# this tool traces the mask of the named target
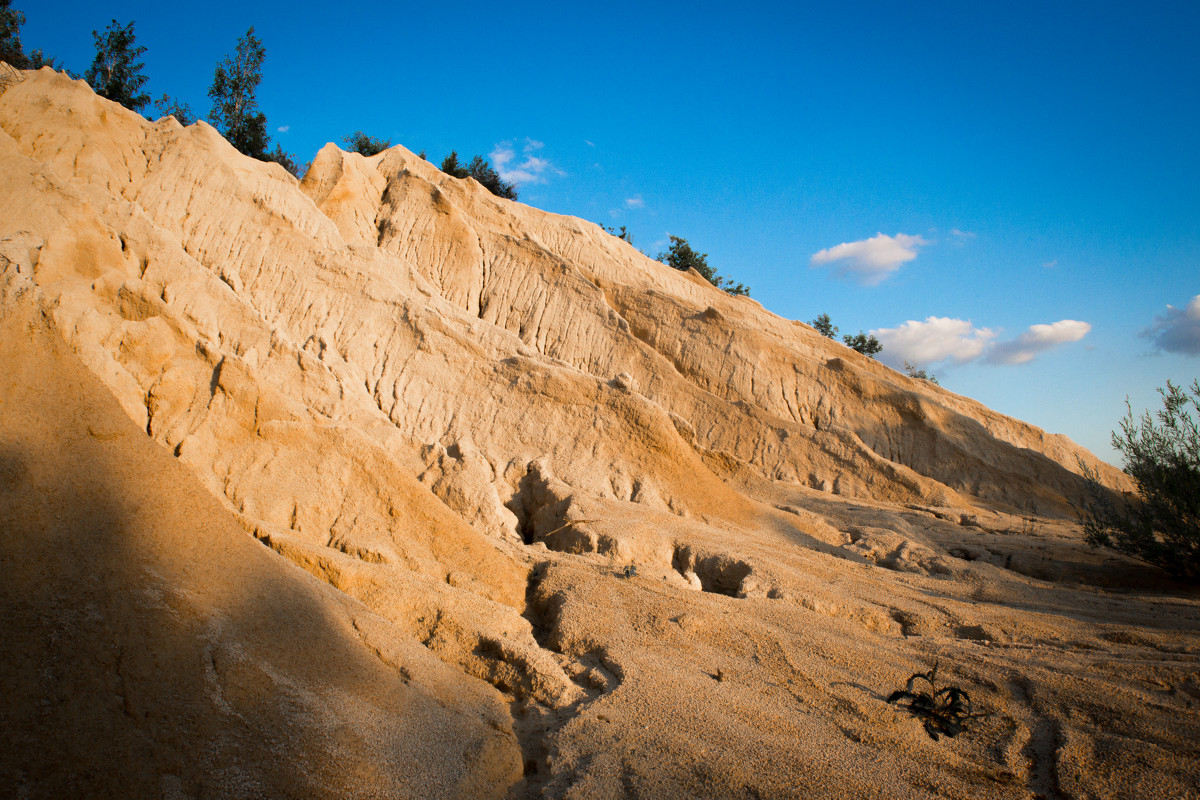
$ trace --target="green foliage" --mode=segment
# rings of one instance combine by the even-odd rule
[[[715,287],[734,295],[749,295],[750,291],[744,284],[736,283],[718,274],[707,262],[707,254],[697,253],[684,238],[670,235],[671,245],[667,252],[658,254],[657,260],[673,268],[685,272],[692,268]]]
[[[952,738],[964,730],[970,720],[988,715],[973,712],[969,694],[957,686],[950,686],[938,689],[936,685],[937,662],[929,673],[916,673],[908,679],[905,689],[893,692],[887,699],[888,704],[903,702],[910,713],[922,720],[926,732],[936,742],[941,734]],[[926,684],[929,688],[917,690],[918,684]]]
[[[145,64],[137,60],[147,51],[145,47],[135,46],[134,21],[123,27],[114,18],[103,34],[92,30],[96,51],[95,58],[83,77],[98,95],[136,112],[150,103],[150,96],[139,91],[148,80],[142,73]]]
[[[623,224],[619,229],[607,226],[602,226],[603,229],[610,234],[630,244],[633,244],[632,235]]]
[[[459,163],[456,151],[452,151],[442,162],[440,169],[447,174],[457,178],[473,178],[495,195],[507,199],[516,200],[518,195],[514,185],[503,181],[487,160],[478,155],[474,156],[470,163],[464,167]]]
[[[877,354],[883,350],[882,345],[874,335],[867,335],[860,331],[857,335],[852,336],[848,334],[843,335],[843,343],[847,346],[862,354],[872,358]]]
[[[459,164],[456,151],[452,151],[443,161],[440,168],[443,172],[457,178],[466,178],[468,175],[467,169]]]
[[[29,68],[20,38],[20,28],[26,21],[23,13],[16,9],[11,8],[11,0],[0,0],[0,59],[19,69]]]
[[[266,116],[257,110],[256,90],[262,78],[262,65],[265,58],[265,49],[251,26],[245,35],[238,39],[234,58],[227,56],[215,69],[213,82],[208,94],[213,103],[209,119],[228,141],[242,153],[266,161],[269,138],[266,132]]]
[[[707,254],[696,253],[685,239],[673,235],[670,236],[671,246],[667,252],[658,254],[657,260],[673,268],[685,272],[692,268],[715,285],[717,274],[707,263]]]
[[[181,125],[186,126],[193,124],[198,118],[188,104],[181,102],[167,94],[163,94],[160,98],[156,99],[153,104],[156,113],[160,116],[173,116]]]
[[[36,49],[26,56],[20,38],[20,28],[27,20],[21,11],[11,8],[11,0],[0,0],[0,60],[5,61],[15,68],[25,70],[35,70],[45,66],[61,70],[65,69],[55,59],[44,54],[42,50]],[[73,77],[79,77],[68,70],[63,70]]]
[[[823,313],[809,323],[818,333],[828,338],[836,340],[838,332],[838,328],[832,324],[829,314]]]
[[[877,354],[883,350],[882,345],[874,335],[868,335],[860,331],[857,335],[852,336],[848,334],[842,336],[842,343],[862,354],[873,358]],[[808,323],[819,333],[830,339],[837,340],[838,327],[832,324],[829,314],[824,313]],[[910,368],[906,361],[906,368]]]
[[[517,200],[518,195],[514,185],[503,181],[500,176],[482,156],[475,155],[467,168],[468,176],[473,178],[495,195],[510,200]]]
[[[292,154],[284,151],[280,145],[276,144],[274,150],[266,154],[262,160],[280,164],[286,170],[296,178],[301,178],[307,170],[307,165],[302,166],[297,162]]]
[[[355,152],[368,157],[373,156],[388,149],[392,146],[390,139],[381,139],[369,136],[361,130],[356,130],[352,135],[343,138],[343,142],[347,144],[350,152]]]
[[[1179,579],[1200,583],[1200,429],[1195,411],[1200,411],[1200,381],[1193,381],[1188,391],[1168,381],[1166,389],[1159,389],[1164,405],[1153,418],[1148,410],[1136,419],[1127,401],[1127,415],[1121,422],[1121,431],[1112,433],[1112,444],[1123,456],[1126,472],[1135,482],[1137,497],[1115,502],[1113,494],[1101,485],[1095,472],[1080,462],[1088,489],[1088,499],[1077,511],[1089,546],[1104,546],[1160,567]]]
[[[35,49],[27,56],[27,69],[36,70],[46,66],[57,70],[64,71],[73,78],[80,77],[68,69],[67,71],[58,60],[52,57],[45,55],[41,49]]]
[[[906,373],[909,377],[927,381],[936,385],[940,385],[937,377],[923,369],[919,369],[905,360],[903,362]]]
[[[26,69],[36,70],[46,66],[56,70],[63,71],[73,78],[78,79],[78,75],[67,69],[55,58],[45,55],[41,49],[34,49],[28,56]]]

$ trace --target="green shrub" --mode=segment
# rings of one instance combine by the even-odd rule
[[[882,345],[874,335],[868,335],[860,331],[857,335],[852,336],[848,334],[842,336],[842,340],[845,345],[860,353],[873,358],[877,354],[883,350]],[[807,323],[823,336],[836,341],[839,328],[833,324],[829,314],[824,313]]]
[[[719,275],[707,262],[707,254],[697,253],[684,238],[670,235],[671,245],[669,250],[658,254],[657,260],[673,268],[685,272],[692,268],[715,287],[733,295],[750,295],[749,287]]]
[[[824,313],[808,323],[819,333],[830,339],[836,340],[838,332],[838,327],[833,325],[829,313]]]
[[[909,377],[927,381],[936,385],[940,385],[936,376],[923,369],[919,369],[905,360],[903,362],[906,373]]]
[[[503,180],[496,170],[492,168],[489,162],[481,156],[476,154],[466,168],[467,175],[473,178],[495,195],[506,199],[517,200],[518,195],[514,185]]]
[[[619,228],[601,225],[602,229],[608,233],[630,244],[633,244],[633,239],[631,234],[624,225]]]
[[[473,178],[495,195],[506,199],[517,200],[518,196],[515,186],[502,180],[500,176],[482,156],[476,155],[468,165],[464,167],[459,163],[456,151],[452,151],[442,162],[440,169],[447,174],[457,178]]]
[[[857,335],[852,336],[848,334],[843,335],[843,343],[847,346],[862,354],[872,358],[877,354],[883,350],[882,345],[874,335],[867,335],[860,331]]]
[[[343,138],[343,142],[347,144],[350,152],[355,152],[368,157],[373,156],[388,149],[392,146],[390,139],[381,139],[369,136],[360,129],[349,136]]]
[[[307,169],[307,165],[302,165],[297,162],[293,154],[283,150],[281,146],[277,143],[273,151],[266,154],[262,160],[279,164],[287,171],[298,179],[302,178]]]
[[[1099,483],[1097,474],[1080,461],[1080,466],[1087,481],[1088,498],[1077,512],[1084,529],[1086,542],[1093,547],[1105,546],[1159,567],[1178,578],[1200,583],[1200,430],[1195,412],[1200,411],[1200,381],[1193,381],[1190,392],[1168,381],[1166,389],[1158,389],[1164,405],[1153,418],[1148,410],[1136,419],[1129,404],[1119,432],[1112,433],[1112,445],[1123,455],[1125,470],[1136,485],[1136,497],[1118,498]]]
[[[165,93],[153,103],[155,111],[160,117],[167,116],[173,116],[180,125],[188,126],[194,123],[197,119],[196,115],[188,104]]]

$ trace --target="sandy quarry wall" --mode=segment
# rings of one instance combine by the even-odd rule
[[[1184,747],[1161,728],[1196,696],[1183,660],[1196,651],[1194,605],[1173,613],[1139,597],[1105,601],[1052,583],[1068,579],[1096,586],[1152,580],[1127,562],[1116,567],[1080,547],[1067,504],[1081,492],[1080,461],[1121,489],[1128,479],[1074,444],[923,381],[912,380],[759,306],[653,261],[591,223],[496,198],[472,180],[453,179],[399,146],[367,159],[326,145],[300,183],[278,166],[244,158],[203,121],[183,129],[171,117],[152,122],[94,95],[84,83],[46,69],[20,75],[0,93],[0,309],[8,374],[4,388],[5,563],[21,562],[3,597],[24,633],[5,642],[12,717],[34,772],[2,766],[44,796],[82,785],[112,753],[138,753],[147,766],[115,770],[172,796],[311,793],[320,784],[336,796],[493,796],[718,796],[863,795],[884,784],[892,796],[930,796],[932,774],[954,794],[1016,797],[1023,787],[1064,795],[1080,763],[1123,793],[1152,773],[1169,789],[1195,776],[1156,747]],[[871,687],[892,685],[944,653],[997,713],[991,732],[1008,744],[933,751]],[[56,690],[64,700],[57,726],[99,719],[109,744],[84,737],[45,751],[35,709]],[[80,654],[64,660],[61,690],[37,677],[64,652],[48,633],[96,608],[104,623],[69,629]],[[1136,752],[1153,769],[1128,779],[1106,775],[1110,747]],[[1109,693],[1085,721],[1083,673]],[[181,767],[177,752],[202,741],[202,767]],[[178,695],[188,724],[163,723]],[[1104,667],[1087,666],[1098,648],[1121,656]],[[1111,626],[1121,620],[1148,627],[1132,638]],[[270,767],[281,752],[308,772]],[[1154,679],[1174,693],[1152,707]],[[873,766],[849,768],[845,747]],[[1004,651],[967,657],[983,641]],[[1040,522],[1012,516],[1036,504]],[[167,619],[166,638],[147,633]]]

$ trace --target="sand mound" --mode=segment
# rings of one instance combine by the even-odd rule
[[[1152,570],[1083,547],[1068,508],[1081,491],[1080,459],[1122,490],[1127,479],[1072,443],[867,359],[811,330],[655,262],[588,222],[497,199],[472,180],[452,179],[399,146],[368,159],[327,145],[300,184],[278,166],[245,159],[204,123],[151,122],[93,95],[86,85],[46,69],[0,85],[0,344],[9,367],[0,386],[0,494],[6,707],[0,713],[14,743],[0,758],[0,778],[21,796],[740,797],[1117,797],[1186,796],[1200,778],[1200,603]],[[935,663],[988,714],[960,737],[935,742],[886,695]]]

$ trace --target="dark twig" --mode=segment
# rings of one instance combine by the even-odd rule
[[[934,741],[938,740],[939,734],[954,737],[965,729],[969,720],[989,716],[983,713],[973,713],[970,697],[967,692],[956,686],[950,686],[938,689],[936,685],[937,662],[929,673],[918,673],[909,678],[905,689],[893,692],[886,701],[890,703],[903,703],[910,713],[922,720],[925,730]],[[928,684],[928,690],[916,691],[919,683]]]

